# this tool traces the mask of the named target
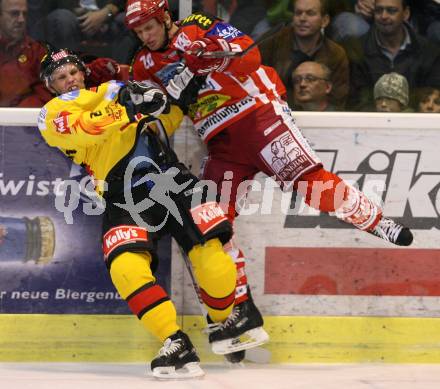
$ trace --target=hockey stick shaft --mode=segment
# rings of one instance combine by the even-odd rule
[[[205,307],[202,299],[201,294],[200,288],[195,278],[190,261],[188,256],[180,246],[179,247],[180,251],[187,270],[189,274],[192,284],[194,290],[197,296],[199,302],[199,306],[202,313],[206,320],[206,318],[208,313]]]

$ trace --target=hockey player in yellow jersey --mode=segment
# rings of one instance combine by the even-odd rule
[[[92,90],[84,89],[84,73],[79,57],[63,50],[48,55],[42,62],[41,76],[50,90],[58,95],[42,108],[38,121],[39,130],[48,144],[59,149],[76,163],[85,167],[94,180],[97,191],[106,201],[103,224],[103,248],[105,261],[115,287],[148,331],[165,343],[151,364],[152,375],[161,378],[183,378],[203,375],[198,356],[189,338],[178,326],[175,307],[164,289],[157,284],[153,273],[158,260],[156,253],[157,240],[164,234],[171,234],[189,258],[210,318],[219,323],[225,321],[233,309],[236,273],[231,257],[223,251],[222,245],[230,239],[232,232],[231,226],[218,204],[205,196],[197,203],[193,201],[193,193],[200,192],[198,181],[178,159],[169,145],[167,136],[179,126],[183,116],[179,107],[168,104],[166,95],[157,86],[140,83],[124,83],[112,80]],[[139,211],[138,204],[145,206]]]

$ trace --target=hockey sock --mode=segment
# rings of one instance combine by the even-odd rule
[[[223,249],[220,240],[216,238],[210,240],[203,245],[197,245],[188,253],[194,272],[195,277],[200,287],[201,295],[202,299],[205,304],[211,319],[215,322],[224,322],[232,310],[235,297],[236,270],[231,258]]]
[[[151,257],[149,253],[142,253],[124,252],[115,258],[111,264],[110,273],[112,281],[122,298],[126,300],[133,313],[139,318],[146,329],[163,342],[167,338],[174,333],[179,330],[176,311],[166,292],[162,287],[155,283],[156,280],[150,269]]]
[[[338,176],[321,168],[306,174],[295,184],[297,191],[305,196],[305,202],[310,206],[325,212],[335,212],[336,217],[362,230],[371,230],[379,222],[382,212],[381,208],[370,200],[366,195],[357,189],[349,185]]]
[[[223,246],[225,250],[232,258],[235,264],[237,272],[236,286],[235,293],[235,306],[247,300],[248,299],[247,292],[247,278],[245,270],[245,258],[242,251],[237,247],[235,246],[233,238]]]

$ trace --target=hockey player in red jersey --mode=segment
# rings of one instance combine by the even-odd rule
[[[255,48],[241,56],[233,54],[243,51],[254,42],[250,38],[234,27],[217,18],[199,13],[191,15],[179,22],[174,22],[169,15],[167,0],[128,0],[126,12],[126,24],[144,43],[132,62],[132,74],[135,80],[151,79],[161,84],[176,99],[183,99],[183,109],[188,102],[187,112],[198,134],[208,146],[208,156],[203,173],[203,179],[215,181],[220,194],[223,182],[232,183],[231,197],[225,207],[232,222],[236,213],[237,190],[240,183],[251,178],[260,171],[274,177],[284,189],[293,188],[303,195],[307,204],[323,212],[334,212],[336,217],[361,230],[366,231],[397,245],[409,246],[413,239],[410,229],[383,216],[381,208],[360,191],[344,182],[340,177],[324,169],[322,163],[296,125],[291,111],[286,102],[281,98],[282,90],[279,79],[273,69],[261,66],[259,50]],[[230,323],[261,316],[249,296],[244,266],[244,258],[241,250],[231,248],[230,252],[236,262],[238,274],[235,306]],[[209,336],[211,341],[220,339],[228,333],[228,322]],[[224,52],[219,58],[211,53]],[[256,320],[257,328],[263,321]],[[251,330],[254,323],[250,320]]]

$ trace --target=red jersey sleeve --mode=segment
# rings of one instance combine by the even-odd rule
[[[174,47],[183,51],[194,41],[206,37],[206,38],[213,37],[219,39],[224,39],[231,47],[232,51],[243,51],[254,42],[251,38],[233,26],[221,20],[202,14],[193,14],[180,22],[180,27],[173,42]],[[241,76],[249,74],[257,70],[262,62],[258,48],[255,47],[243,56],[239,57],[233,58],[228,66],[224,71],[232,73],[234,75]]]

